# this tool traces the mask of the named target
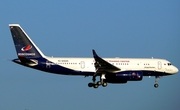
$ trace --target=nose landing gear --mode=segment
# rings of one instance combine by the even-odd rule
[[[155,76],[155,82],[154,87],[157,88],[159,87],[158,82],[158,81],[160,77],[159,76]]]

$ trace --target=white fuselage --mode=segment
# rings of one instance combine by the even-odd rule
[[[149,71],[162,72],[170,74],[174,74],[178,72],[178,69],[174,66],[168,61],[164,59],[157,59],[151,58],[153,59],[141,58],[103,58],[104,60],[117,67],[122,69],[119,71],[136,70]],[[62,58],[46,57],[47,59],[57,65],[63,66],[63,67],[78,71],[87,72],[95,72],[94,61],[95,63],[94,58]]]

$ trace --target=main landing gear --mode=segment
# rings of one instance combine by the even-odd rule
[[[158,88],[159,84],[158,86],[158,81],[160,77],[159,76],[155,76],[155,82],[154,87],[157,88]]]
[[[90,87],[98,88],[101,84],[104,88],[105,87],[107,86],[107,82],[105,80],[105,74],[102,74],[100,78],[100,79],[101,80],[96,82],[96,76],[93,76],[92,81],[94,82],[91,82],[87,85]]]

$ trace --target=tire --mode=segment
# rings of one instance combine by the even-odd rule
[[[108,86],[107,85],[107,83],[105,82],[101,85],[104,87]]]
[[[96,84],[95,83],[93,87],[96,88],[98,88],[100,86]]]
[[[154,84],[154,87],[157,88],[158,88],[159,85],[158,84]]]
[[[97,82],[98,85],[102,85],[102,82],[100,81]]]
[[[88,87],[93,87],[94,84],[92,83],[88,83]]]

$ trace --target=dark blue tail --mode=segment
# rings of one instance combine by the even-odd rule
[[[44,55],[40,50],[33,42],[30,38],[21,27],[19,24],[9,24],[10,29],[14,43],[16,50],[18,58],[19,57],[33,58],[37,58],[44,57]]]

